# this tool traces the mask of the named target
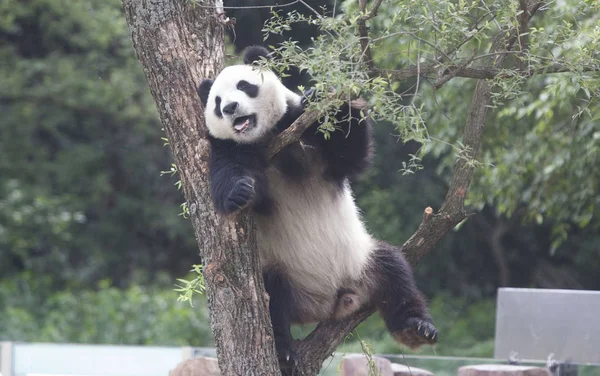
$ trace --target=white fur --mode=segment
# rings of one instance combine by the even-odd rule
[[[305,321],[322,321],[332,316],[337,300],[337,292],[340,287],[350,287],[361,278],[371,253],[375,248],[375,242],[365,228],[353,199],[351,189],[347,183],[342,190],[321,177],[320,170],[316,167],[310,177],[299,182],[289,180],[274,168],[270,168],[267,173],[271,197],[275,203],[275,211],[267,216],[257,215],[257,241],[263,268],[275,268],[282,271],[305,296],[306,300],[313,300],[310,311],[301,314],[311,316]],[[319,166],[319,159],[307,150],[308,162],[314,166]]]
[[[206,124],[211,135],[216,138],[233,140],[239,143],[253,143],[260,139],[271,130],[276,123],[285,113],[289,102],[296,104],[300,103],[301,97],[285,87],[273,72],[261,70],[257,67],[246,65],[234,65],[224,69],[215,80],[210,90],[205,111]],[[233,129],[233,120],[238,117],[245,116],[255,114],[257,118],[256,127],[240,134]],[[220,119],[214,112],[216,104],[215,100],[217,96],[221,97],[221,109],[231,102],[238,102],[239,106],[233,115],[224,114]],[[241,79],[260,87],[256,98],[251,98],[243,92],[237,89],[236,85]]]

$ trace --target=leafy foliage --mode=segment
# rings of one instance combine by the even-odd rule
[[[50,273],[57,285],[78,283],[87,284],[109,277],[121,287],[132,281],[148,281],[156,278],[161,269],[184,273],[194,261],[197,251],[187,223],[177,217],[181,195],[171,186],[175,180],[159,179],[157,174],[171,163],[160,139],[162,134],[153,102],[146,87],[145,80],[133,52],[120,1],[9,0],[0,4],[0,109],[3,115],[0,125],[0,270],[4,277],[26,270],[36,273]]]
[[[468,203],[480,209],[486,204],[493,206],[498,214],[552,226],[552,254],[566,238],[571,227],[600,226],[597,216],[600,191],[598,169],[592,167],[600,162],[597,101],[600,96],[600,37],[598,3],[572,1],[546,5],[532,21],[531,29],[516,38],[516,44],[493,81],[493,107],[488,122],[480,159],[467,161],[479,168]],[[460,141],[474,81],[443,76],[462,67],[483,68],[482,62],[494,58],[495,54],[488,52],[497,33],[511,34],[520,28],[518,2],[504,1],[457,2],[448,0],[419,2],[389,1],[382,6],[377,17],[370,20],[369,52],[362,46],[359,34],[361,15],[355,2],[344,2],[345,13],[336,17],[308,16],[295,12],[284,14],[276,13],[263,29],[267,35],[284,33],[296,22],[316,25],[320,31],[311,48],[302,51],[293,39],[274,49],[282,60],[274,65],[282,71],[290,65],[296,65],[310,73],[320,96],[316,106],[324,107],[359,95],[368,96],[371,116],[383,125],[391,122],[403,142],[417,142],[421,145],[408,161],[402,161],[402,172],[413,173],[422,169],[421,160],[428,155],[443,159],[438,171],[446,174],[454,160],[468,155]],[[393,75],[403,67],[427,68],[434,64],[435,72],[401,82],[396,82]],[[321,129],[325,134],[335,130],[335,125],[327,123]],[[367,60],[370,52],[378,68],[372,68]],[[325,95],[333,87],[337,96],[325,99]],[[546,70],[565,73],[545,74]]]
[[[193,296],[196,294],[203,294],[205,290],[204,276],[202,273],[202,265],[193,265],[194,278],[190,280],[183,279],[179,278],[178,281],[180,283],[175,290],[175,291],[180,293],[177,301],[184,302],[189,302],[192,307],[193,305]]]
[[[119,289],[102,280],[96,290],[80,290],[74,289],[54,291],[48,288],[49,277],[39,278],[27,273],[12,280],[4,280],[0,285],[0,339],[28,341],[86,343],[198,346],[209,346],[212,341],[207,309],[204,304],[197,308],[191,308],[189,304],[176,302],[176,294],[171,289],[163,290],[133,286],[126,289]]]
[[[0,7],[0,217],[0,337],[11,340],[204,345],[210,343],[209,324],[202,302],[177,302],[172,282],[200,262],[191,230],[185,220],[187,207],[177,189],[176,169],[167,152],[153,102],[133,52],[119,0],[3,0]],[[431,299],[432,314],[442,335],[434,352],[445,355],[490,356],[493,336],[493,296],[498,285],[600,289],[599,185],[598,83],[598,49],[600,4],[596,0],[552,2],[533,19],[524,50],[509,57],[494,84],[494,107],[489,110],[481,151],[468,202],[479,212],[444,240],[415,270],[419,285]],[[322,102],[331,87],[336,88],[335,104],[363,94],[378,122],[375,131],[378,146],[374,166],[353,187],[368,226],[375,236],[400,245],[416,230],[426,206],[439,207],[445,196],[451,163],[466,152],[460,142],[475,80],[457,77],[442,83],[439,76],[462,63],[477,68],[489,57],[491,35],[518,25],[516,1],[384,1],[377,16],[368,21],[372,58],[379,69],[392,71],[437,64],[435,72],[399,81],[387,74],[369,75],[356,29],[361,13],[355,1],[336,2],[306,1],[289,8],[261,9],[231,9],[227,16],[237,17],[236,34],[228,30],[236,49],[261,42],[265,32],[281,59],[275,70],[293,63],[309,71],[319,94],[312,106],[330,106]],[[359,335],[379,353],[399,351],[376,315],[359,328]],[[560,64],[572,72],[547,75],[542,72]],[[361,351],[360,343],[350,337],[345,351]],[[263,5],[263,1],[230,1],[231,6]],[[183,296],[196,289],[197,273],[185,279],[193,283]],[[328,3],[322,18],[312,12]],[[324,136],[336,128],[329,122],[323,128]],[[261,32],[262,20],[274,16]]]
[[[293,11],[284,17],[276,13],[264,28],[265,33],[280,33],[288,29],[290,24],[302,22],[317,25],[322,34],[313,40],[313,48],[302,50],[295,41],[285,41],[279,47],[271,46],[280,59],[271,65],[276,71],[282,72],[290,66],[295,66],[304,71],[308,72],[312,79],[311,85],[315,90],[315,100],[311,101],[309,108],[321,111],[339,107],[342,103],[367,94],[370,103],[369,114],[375,121],[387,121],[396,124],[402,138],[407,142],[411,140],[425,141],[425,130],[419,109],[413,104],[404,105],[402,94],[396,92],[392,83],[384,77],[372,77],[363,65],[364,54],[360,47],[359,38],[356,34],[356,25],[359,15],[337,18],[313,18]],[[331,112],[325,116],[321,131],[326,134],[335,131],[335,125],[329,120],[333,118]],[[335,96],[327,95],[331,90],[335,91]]]

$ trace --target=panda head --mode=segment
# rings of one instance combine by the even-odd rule
[[[202,81],[198,89],[200,97],[205,109],[206,124],[211,135],[216,138],[232,140],[239,143],[253,143],[262,139],[274,129],[277,123],[285,114],[290,104],[299,105],[300,97],[285,87],[274,73],[251,65],[262,57],[267,57],[268,51],[261,47],[251,47],[245,51],[244,65],[236,65],[225,68],[214,81],[207,79]]]

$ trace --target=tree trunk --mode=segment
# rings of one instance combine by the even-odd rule
[[[213,209],[209,191],[208,163],[210,151],[204,119],[196,88],[202,78],[213,77],[223,68],[225,21],[220,0],[208,0],[197,2],[182,0],[122,0],[137,56],[142,64],[178,169],[192,224],[204,263],[204,273],[213,334],[222,375],[275,375],[280,373],[276,355],[268,311],[268,303],[258,262],[252,219],[247,214],[234,219],[218,216]]]

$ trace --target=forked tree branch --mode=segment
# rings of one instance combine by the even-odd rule
[[[369,72],[373,72],[376,68],[373,59],[370,47],[371,42],[368,33],[368,28],[365,22],[377,16],[380,5],[381,7],[382,0],[375,0],[371,10],[367,13],[366,8],[367,0],[359,0],[359,8],[364,15],[357,20],[358,29],[358,33],[361,46],[361,59],[367,67]]]
[[[380,6],[381,6],[383,0],[375,0],[371,9],[367,14],[366,7],[367,0],[359,0],[359,7],[362,13],[364,14],[362,18],[366,21],[371,19],[378,15],[378,11]]]
[[[401,246],[401,250],[413,267],[428,252],[453,228],[468,216],[463,206],[474,173],[476,157],[482,140],[484,123],[491,96],[491,88],[486,79],[494,77],[485,76],[478,80],[464,130],[463,139],[464,150],[455,162],[449,188],[443,204],[438,212],[434,213],[432,208],[428,207],[424,210],[423,219],[415,233]],[[324,362],[351,331],[375,311],[374,307],[367,307],[365,310],[343,320],[320,323],[315,330],[304,339],[298,342],[298,352],[302,361],[294,367],[282,370],[282,375],[316,375]],[[495,38],[491,48],[491,53],[482,71],[497,70],[507,54],[497,54],[495,52],[510,51],[515,41],[514,33],[501,32]],[[526,22],[530,19],[544,2],[523,0],[526,7]],[[288,142],[294,142],[294,137],[276,140],[278,148]],[[521,22],[519,26],[523,27],[525,23]],[[294,133],[299,137],[301,133]]]

